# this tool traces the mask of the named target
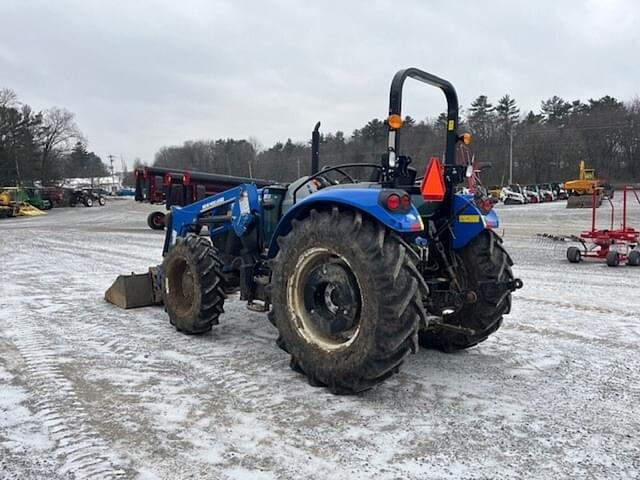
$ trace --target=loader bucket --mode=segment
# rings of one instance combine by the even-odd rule
[[[593,203],[595,199],[597,209],[602,203],[602,194],[594,195],[589,194],[587,195],[580,195],[568,196],[566,208],[593,208]]]
[[[105,300],[121,308],[126,309],[157,305],[162,303],[160,292],[160,286],[157,280],[157,268],[151,267],[147,273],[143,274],[119,275],[111,286],[105,293]]]

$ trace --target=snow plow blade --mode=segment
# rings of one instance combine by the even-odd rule
[[[600,207],[602,203],[602,193],[595,196],[591,195],[579,195],[569,196],[567,200],[566,208],[593,208],[594,197],[596,204],[596,208]]]
[[[119,275],[111,286],[105,293],[105,300],[121,308],[126,309],[136,308],[155,305],[160,305],[162,302],[160,291],[160,286],[157,279],[157,267],[151,267],[147,273],[143,274]]]

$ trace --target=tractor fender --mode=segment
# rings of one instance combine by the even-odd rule
[[[483,214],[473,201],[473,195],[468,195],[456,194],[454,197],[454,207],[455,217],[452,222],[453,238],[453,248],[456,250],[464,247],[472,240],[485,230],[490,229],[498,228],[499,222],[496,212],[492,209],[487,214]]]
[[[269,247],[268,255],[271,259],[278,253],[279,247],[276,239],[290,232],[293,220],[306,217],[312,209],[321,209],[333,206],[346,207],[358,211],[380,222],[393,231],[400,233],[416,233],[421,231],[424,227],[419,213],[413,204],[407,213],[394,213],[387,210],[379,203],[379,196],[383,190],[379,188],[353,187],[342,188],[328,188],[317,192],[296,203],[280,220],[272,236]]]

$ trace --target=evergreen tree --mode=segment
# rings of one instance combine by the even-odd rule
[[[541,109],[545,122],[552,125],[560,125],[565,124],[571,111],[572,105],[556,95],[547,100],[541,102]]]
[[[495,108],[497,118],[497,122],[501,131],[504,133],[508,133],[519,120],[520,112],[519,108],[517,107],[516,100],[512,98],[507,94],[500,98]]]
[[[494,126],[495,116],[494,107],[488,100],[487,96],[481,95],[473,101],[469,110],[468,122],[471,129],[483,142],[487,143],[492,135]]]

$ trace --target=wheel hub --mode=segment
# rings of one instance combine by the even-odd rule
[[[314,248],[304,253],[298,261],[296,271],[292,277],[288,291],[289,303],[293,308],[299,332],[310,342],[329,350],[339,348],[349,344],[354,340],[359,330],[362,299],[358,282],[349,265],[344,258],[325,249]]]

